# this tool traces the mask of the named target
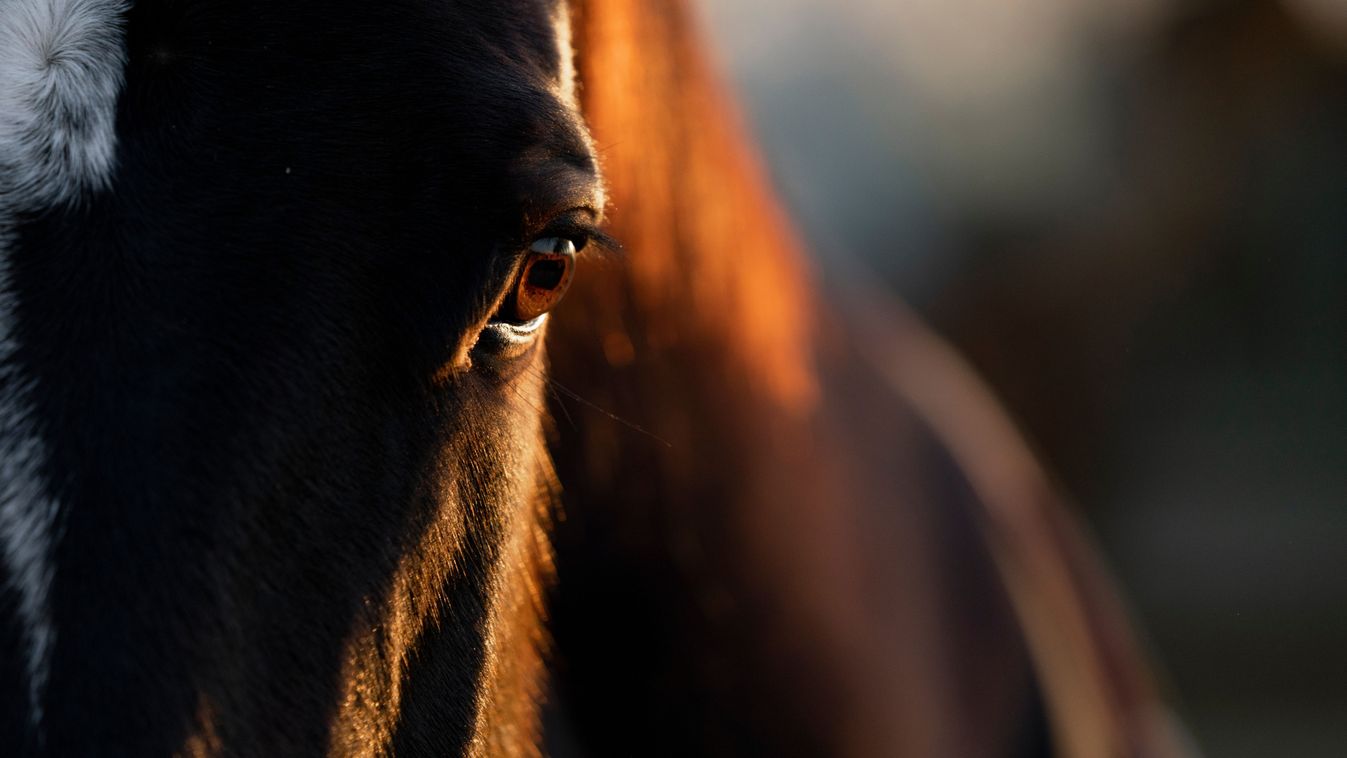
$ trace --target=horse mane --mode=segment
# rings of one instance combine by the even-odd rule
[[[548,336],[554,388],[552,445],[565,502],[555,538],[559,579],[552,608],[557,660],[552,709],[570,723],[571,739],[611,753],[658,735],[660,754],[706,753],[970,755],[1033,739],[1034,722],[1068,755],[1182,754],[1109,581],[1048,478],[983,385],[949,349],[899,306],[864,288],[828,291],[821,285],[779,204],[730,96],[719,82],[686,3],[668,0],[574,0],[572,7],[582,104],[606,173],[610,229],[626,250],[618,261],[587,262]]]
[[[683,3],[618,0],[579,0],[576,31],[583,110],[593,132],[608,179],[612,224],[630,253],[621,269],[630,304],[621,323],[596,322],[606,343],[605,363],[618,369],[641,353],[695,345],[723,349],[715,361],[745,370],[760,384],[756,389],[784,411],[803,411],[818,398],[811,365],[817,319],[812,305],[812,276],[797,238],[774,197],[733,102],[719,84],[691,14]],[[623,338],[642,340],[628,346]]]

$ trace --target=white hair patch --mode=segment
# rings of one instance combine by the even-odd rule
[[[9,279],[9,256],[14,224],[20,215],[78,201],[89,192],[106,187],[115,162],[115,110],[125,65],[122,19],[126,4],[120,0],[0,0],[0,555],[17,602],[16,608],[24,635],[30,723],[41,737],[45,689],[56,632],[49,604],[59,505],[49,494],[41,476],[46,451],[33,425],[28,400],[31,387],[11,363],[15,349],[15,302]]]
[[[112,169],[115,146],[114,122],[116,100],[121,87],[125,59],[121,21],[124,4],[118,0],[0,0],[0,204],[29,209],[76,199],[81,192],[103,187]]]

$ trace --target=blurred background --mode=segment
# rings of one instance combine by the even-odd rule
[[[959,348],[991,383],[1092,526],[1148,636],[1179,710],[1209,757],[1347,756],[1347,0],[700,0],[709,35],[751,121],[778,189],[816,253],[822,278],[862,261]]]

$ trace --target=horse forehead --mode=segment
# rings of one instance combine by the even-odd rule
[[[459,44],[482,45],[498,54],[491,59],[475,61],[476,65],[514,65],[525,63],[536,66],[551,78],[560,79],[570,64],[570,3],[566,0],[496,0],[484,2],[454,2],[440,18],[450,22],[448,32],[458,38]],[[443,32],[417,24],[413,16],[408,16],[394,23],[407,23],[406,33],[413,36],[420,35],[427,39],[436,37]],[[442,53],[453,56],[457,51],[440,48]]]
[[[546,78],[548,87],[568,105],[576,106],[576,73],[572,35],[570,3],[566,0],[514,0],[510,2],[488,4],[490,8],[478,10],[490,19],[484,27],[471,32],[495,48],[512,44],[518,47],[494,59],[497,64],[517,66],[527,59]]]
[[[293,93],[310,89],[332,95],[314,107],[360,118],[424,118],[427,125],[445,125],[447,136],[489,131],[492,142],[552,132],[572,132],[580,125],[571,24],[571,3],[564,0],[440,0],[403,6],[405,13],[357,10],[351,16],[325,17],[320,23],[328,28],[313,41],[306,12],[291,12],[267,21],[261,36],[279,43],[263,46],[264,55],[230,59],[239,66],[227,74],[258,88],[286,88]],[[369,104],[397,102],[392,110],[369,113]],[[246,24],[231,29],[241,35],[250,31]],[[344,72],[337,78],[332,78],[333,62]],[[345,48],[334,61],[330,55]]]

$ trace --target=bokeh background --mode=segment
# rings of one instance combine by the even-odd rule
[[[1347,0],[699,0],[708,35],[732,80],[779,190],[814,250],[824,280],[861,262],[959,348],[992,384],[1092,526],[1163,668],[1170,692],[1203,751],[1212,757],[1347,756]]]

